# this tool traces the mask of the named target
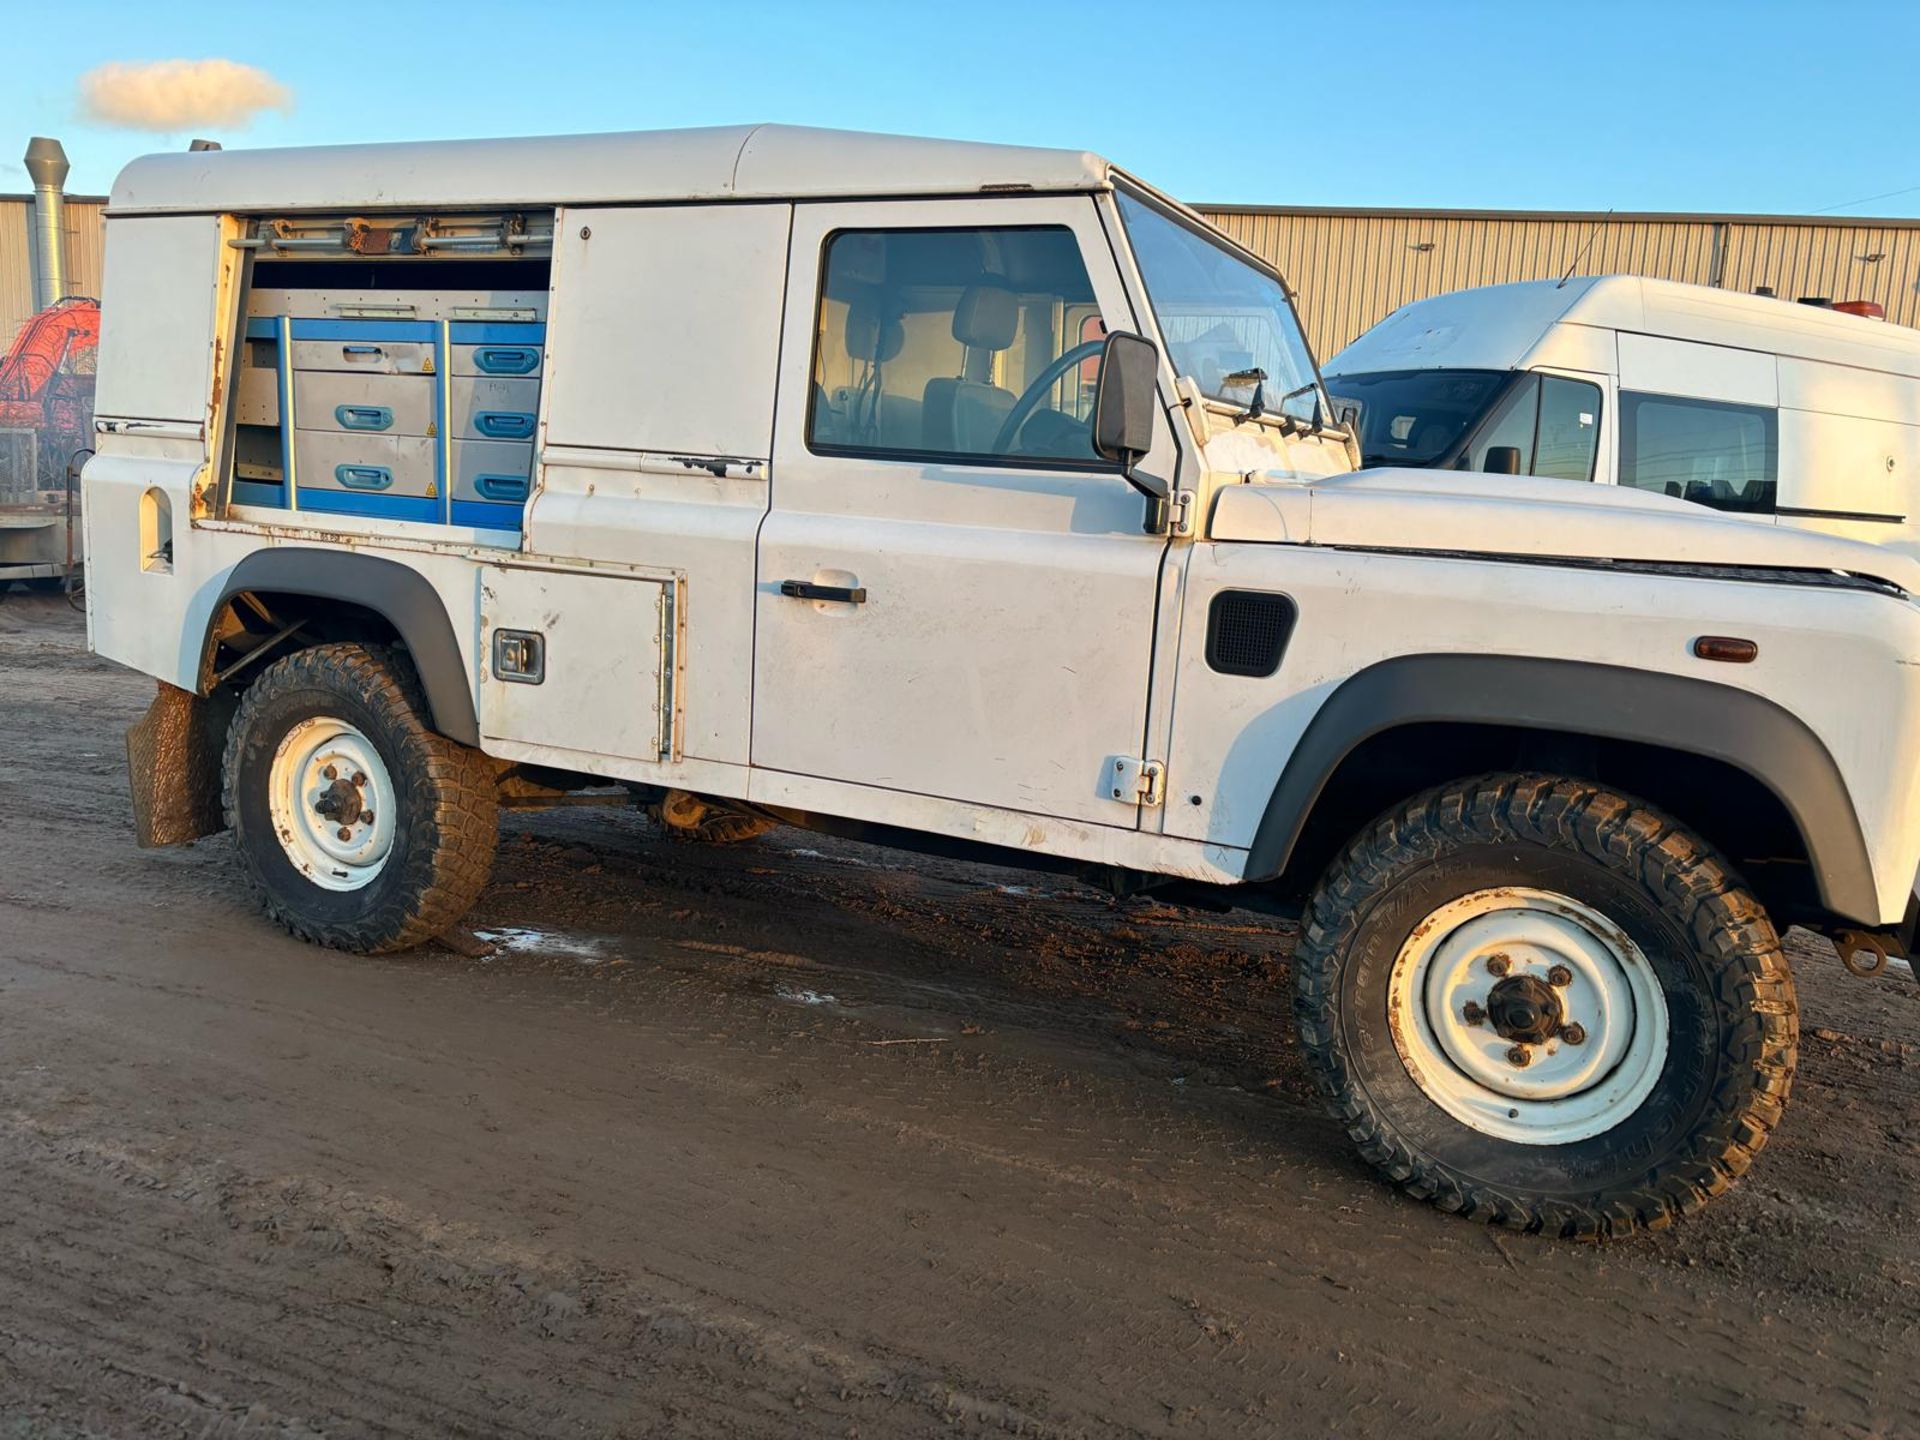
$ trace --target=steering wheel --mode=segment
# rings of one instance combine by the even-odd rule
[[[996,454],[1008,454],[1020,430],[1040,401],[1057,381],[1074,365],[1103,351],[1106,343],[1103,338],[1084,342],[1066,351],[1047,366],[1026,388],[1016,400],[990,445],[989,452]]]

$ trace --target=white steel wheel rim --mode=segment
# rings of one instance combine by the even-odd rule
[[[1564,895],[1525,888],[1500,888],[1468,894],[1435,910],[1416,926],[1396,957],[1389,988],[1389,1018],[1395,1044],[1411,1078],[1447,1115],[1478,1131],[1517,1143],[1545,1146],[1570,1144],[1604,1133],[1634,1113],[1656,1086],[1668,1057],[1669,1031],[1665,993],[1644,954],[1627,934],[1596,911]],[[1533,1027],[1515,1032],[1514,1016],[1535,1017]],[[1533,1003],[1550,992],[1551,1006]]]
[[[276,836],[291,865],[316,886],[339,893],[362,889],[379,875],[392,851],[397,819],[393,782],[376,746],[357,727],[334,717],[314,717],[297,723],[279,742],[269,773],[269,812]]]

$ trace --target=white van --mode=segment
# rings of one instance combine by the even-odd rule
[[[1293,974],[1302,1045],[1342,1126],[1387,1176],[1455,1212],[1561,1235],[1623,1234],[1686,1214],[1730,1186],[1779,1119],[1795,1060],[1794,999],[1778,928],[1815,925],[1854,961],[1911,945],[1920,831],[1920,562],[1879,547],[1764,529],[1656,495],[1498,476],[1353,471],[1280,276],[1194,215],[1095,155],[770,127],[146,157],[121,174],[109,210],[95,456],[85,471],[92,645],[160,682],[128,745],[136,835],[148,845],[231,831],[233,873],[291,933],[348,951],[404,949],[454,926],[486,885],[502,807],[631,798],[673,825],[739,837],[771,823],[1066,873],[1120,894],[1299,917]]]
[[[1365,463],[1521,473],[1618,484],[1690,500],[1721,510],[1877,543],[1920,547],[1920,331],[1829,308],[1636,276],[1613,275],[1493,286],[1448,294],[1402,306],[1327,363],[1327,385],[1338,411],[1358,418]]]

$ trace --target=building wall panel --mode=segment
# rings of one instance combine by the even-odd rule
[[[34,311],[32,272],[32,198],[0,194],[0,354],[4,352],[21,325]],[[69,293],[97,297],[100,289],[104,226],[101,216],[106,201],[96,197],[68,198],[65,208],[67,278]]]
[[[1575,274],[1626,273],[1745,290],[1769,284],[1779,296],[1878,300],[1893,323],[1920,324],[1920,221],[1825,221],[1801,217],[1559,215],[1488,212],[1345,211],[1248,207],[1199,207],[1211,222],[1280,269],[1297,293],[1301,315],[1317,354],[1327,359],[1373,324],[1407,302],[1458,289]]]

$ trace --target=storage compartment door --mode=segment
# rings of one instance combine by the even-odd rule
[[[659,580],[489,565],[481,570],[480,720],[483,737],[562,749],[583,755],[658,762],[672,753],[674,596],[672,583]]]

